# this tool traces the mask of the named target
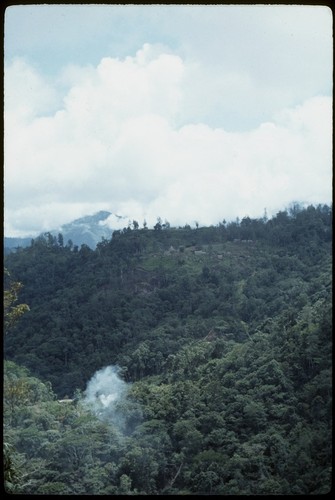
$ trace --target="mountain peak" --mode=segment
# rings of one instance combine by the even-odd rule
[[[94,250],[96,246],[103,238],[110,239],[112,236],[114,229],[118,229],[125,217],[114,214],[108,211],[101,210],[94,214],[84,216],[62,225],[59,228],[48,231],[51,235],[58,236],[61,232],[65,243],[71,240],[74,245],[80,246],[85,244]],[[10,238],[4,237],[4,246],[7,252],[17,247],[22,247],[29,246],[32,238]]]
[[[102,210],[92,215],[87,215],[77,219],[69,223],[62,225],[62,229],[63,228],[70,224],[70,225],[77,224],[85,224],[98,223],[98,222],[106,220],[112,213],[108,211],[104,211]]]

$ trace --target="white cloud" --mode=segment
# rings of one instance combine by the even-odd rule
[[[4,100],[6,112],[10,113],[9,119],[13,114],[15,118],[21,120],[31,120],[37,116],[51,112],[58,102],[58,96],[55,88],[22,58],[15,58],[11,64],[10,68],[6,67],[6,74],[4,92]]]
[[[5,72],[5,216],[6,234],[13,235],[51,229],[80,216],[103,209],[154,225],[158,215],[173,225],[182,225],[186,223],[215,224],[224,219],[248,216],[261,216],[266,206],[270,215],[296,199],[312,203],[331,202],[332,101],[330,97],[313,97],[294,107],[282,109],[260,125],[243,132],[233,132],[205,123],[207,110],[221,99],[219,89],[226,89],[225,101],[250,88],[248,99],[253,101],[252,82],[245,73],[222,73],[217,80],[205,77],[192,85],[192,78],[202,73],[201,67],[167,51],[163,47],[146,44],[134,56],[121,59],[104,57],[97,66],[76,67],[68,66],[53,86],[22,60],[8,65]],[[54,104],[59,102],[59,92],[68,88],[57,111]],[[193,113],[191,104],[198,102],[197,111]]]

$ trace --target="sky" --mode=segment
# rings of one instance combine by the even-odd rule
[[[296,202],[303,204],[330,204],[332,200],[332,113],[333,67],[332,12],[327,6],[293,5],[181,5],[44,4],[9,6],[5,12],[4,37],[4,228],[6,236],[34,236],[80,217],[105,210],[152,227],[159,217],[173,226],[213,225],[238,218],[272,216]]]

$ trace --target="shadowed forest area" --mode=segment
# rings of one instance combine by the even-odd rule
[[[94,251],[84,244],[79,247],[47,233],[5,257],[4,413],[5,491],[22,494],[185,495],[325,494],[331,490],[332,438],[332,208],[326,205],[301,207],[297,204],[269,219],[244,219],[208,227],[174,227],[158,218],[153,230],[134,221],[127,228],[113,233],[111,240],[102,240]],[[88,391],[87,384],[106,366],[108,396]],[[91,406],[97,397],[101,409]]]

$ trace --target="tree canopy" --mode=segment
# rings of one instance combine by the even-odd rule
[[[38,238],[28,247],[6,256],[5,263],[12,281],[6,284],[5,309],[12,328],[5,338],[4,430],[7,466],[6,490],[22,494],[207,494],[220,495],[269,494],[321,494],[329,492],[331,485],[332,256],[332,209],[327,206],[301,208],[296,205],[270,219],[244,219],[209,227],[174,228],[158,219],[154,229],[140,228],[137,222],[98,244],[96,250],[64,244],[62,238]],[[118,375],[128,388],[106,419],[85,405],[85,390],[88,382],[98,370],[109,365],[118,366]],[[15,310],[19,290],[21,302],[30,306]]]

